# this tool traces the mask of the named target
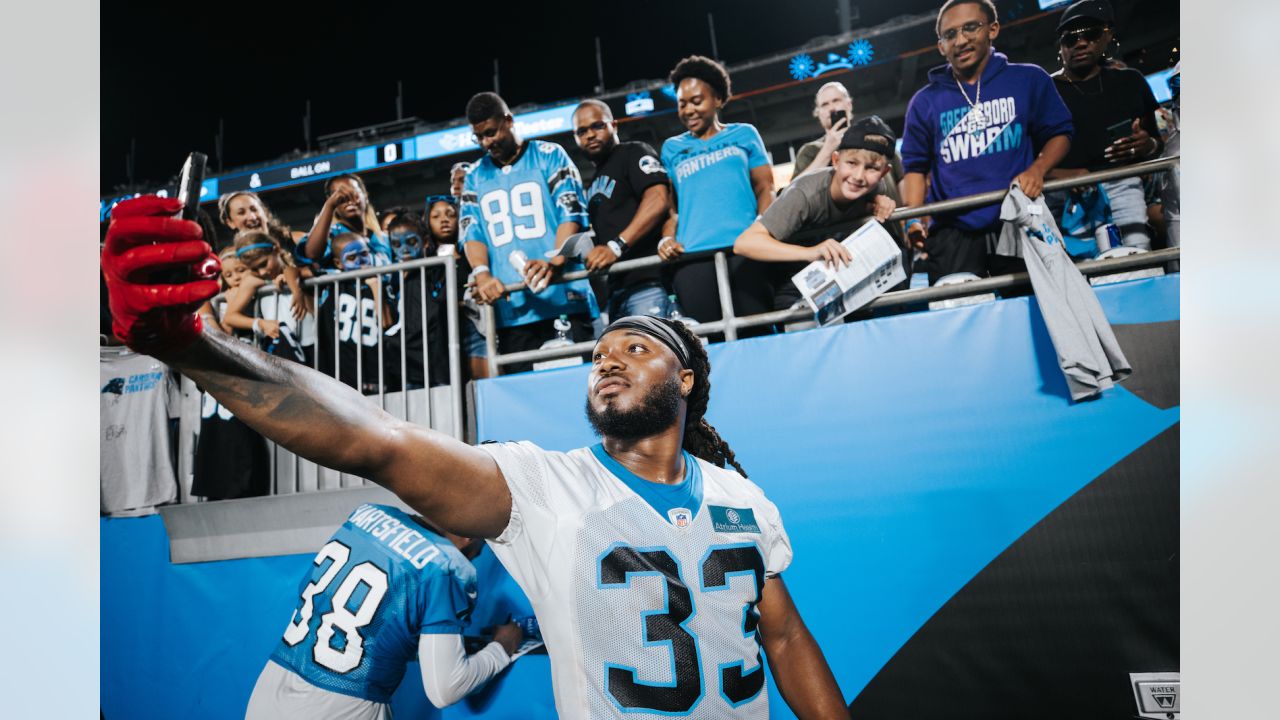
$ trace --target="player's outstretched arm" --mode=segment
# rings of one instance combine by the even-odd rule
[[[803,622],[780,576],[767,579],[758,608],[760,613],[759,630],[769,665],[778,688],[792,711],[802,720],[837,718],[847,720],[849,712],[835,679],[819,647]]]
[[[102,257],[115,333],[135,350],[152,355],[187,374],[248,425],[302,457],[337,470],[366,477],[390,489],[411,507],[442,528],[466,537],[496,537],[505,527],[510,515],[511,497],[497,465],[486,453],[442,434],[394,418],[344,384],[298,364],[277,359],[213,329],[204,329],[196,311],[202,302],[217,293],[217,264],[196,223],[171,217],[181,207],[177,200],[146,196],[121,203],[114,210]],[[171,284],[156,281],[174,273],[199,279]]]
[[[372,480],[398,495],[405,503],[444,530],[470,537],[496,537],[505,528],[510,514],[510,494],[494,460],[486,453],[441,433],[395,418],[346,385],[300,364],[277,358],[214,330],[206,329],[199,340],[164,360],[197,382],[231,412],[254,429],[298,455],[325,466]]]

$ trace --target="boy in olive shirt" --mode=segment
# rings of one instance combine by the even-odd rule
[[[774,309],[787,309],[800,300],[800,292],[790,278],[810,262],[822,260],[832,264],[846,264],[852,259],[849,251],[836,238],[792,238],[801,231],[838,224],[845,224],[873,217],[883,222],[896,207],[892,200],[875,192],[879,182],[890,170],[895,138],[888,126],[877,116],[868,116],[852,122],[832,156],[831,167],[808,173],[794,181],[768,209],[735,240],[734,253],[759,261],[782,263],[774,299]],[[888,230],[902,243],[896,226],[889,226]],[[910,267],[904,254],[904,269]]]

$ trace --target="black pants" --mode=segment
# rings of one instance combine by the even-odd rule
[[[700,322],[710,322],[722,319],[713,257],[678,265],[673,269],[671,283],[680,305],[682,313]],[[755,261],[739,256],[730,255],[727,260],[735,315],[740,317],[767,312],[773,310],[773,286],[770,264]],[[749,337],[771,333],[771,327],[746,328],[739,332],[739,337]],[[720,338],[712,336],[712,342]]]
[[[556,331],[553,325],[555,318],[522,325],[498,328],[497,344],[500,353],[505,354],[539,349],[543,343],[555,337]],[[594,331],[591,317],[585,314],[569,315],[571,339],[575,342],[594,340]],[[502,366],[502,373],[507,374],[530,371],[534,363],[526,362]]]
[[[988,253],[988,247],[994,247],[999,230],[981,231],[969,231],[952,227],[933,229],[925,242],[925,249],[928,255],[926,264],[930,286],[946,275],[962,272],[969,272],[981,277],[986,277],[1017,272],[1025,272],[1027,266],[1021,258],[1001,256]]]

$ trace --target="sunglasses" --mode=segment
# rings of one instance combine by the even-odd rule
[[[1106,28],[1105,26],[1092,26],[1062,33],[1059,38],[1059,45],[1065,47],[1073,47],[1081,37],[1087,42],[1091,43],[1095,42],[1101,38]]]

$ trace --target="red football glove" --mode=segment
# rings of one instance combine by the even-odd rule
[[[180,200],[148,195],[122,202],[114,207],[102,255],[102,265],[107,285],[115,335],[136,351],[156,356],[182,348],[198,338],[203,327],[197,311],[201,304],[218,293],[220,284],[215,280],[221,268],[197,223],[173,217],[181,208]],[[191,278],[178,284],[167,284],[157,276],[162,272],[172,280],[174,276]]]

